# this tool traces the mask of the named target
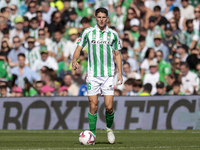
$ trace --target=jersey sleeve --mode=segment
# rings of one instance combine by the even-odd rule
[[[82,47],[86,47],[85,46],[87,42],[87,30],[85,30],[79,38],[77,42],[77,46],[78,45]]]
[[[121,50],[122,46],[121,48],[121,41],[117,33],[113,33],[114,35],[114,41],[112,46],[113,48],[113,50]]]

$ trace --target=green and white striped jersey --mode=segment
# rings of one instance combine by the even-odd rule
[[[38,39],[38,32],[40,28],[38,27],[37,29],[33,30],[32,28],[28,31],[30,31],[30,36],[35,37],[33,38]]]
[[[78,41],[77,44],[82,47],[84,47],[87,43],[88,51],[88,76],[91,77],[101,77],[114,76],[115,64],[114,66],[113,55],[113,50],[121,50],[121,46],[119,37],[116,31],[115,31],[111,29],[107,26],[105,31],[103,32],[99,29],[97,25],[93,27],[85,29]]]
[[[41,59],[41,55],[39,51],[40,49],[40,47],[34,47],[33,49],[28,51],[25,53],[26,57],[27,58],[28,58],[29,67],[32,68],[33,64],[34,66],[35,61],[39,59],[40,61]]]
[[[66,40],[62,38],[60,42],[53,42],[52,45],[52,50],[51,51],[56,54],[56,59],[61,57],[65,49],[67,49],[67,40]]]

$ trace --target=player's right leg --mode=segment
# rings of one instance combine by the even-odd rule
[[[90,111],[88,113],[89,123],[90,131],[94,133],[95,137],[96,135],[96,127],[97,115],[98,101],[98,96],[96,95],[94,96],[88,96],[90,105]]]
[[[97,94],[98,95],[100,91],[100,83],[99,83],[97,78],[93,77],[87,77],[86,81],[87,85],[87,89],[88,97],[90,105],[90,111],[88,113],[89,123],[90,131],[94,133],[95,137],[96,135],[96,128],[97,114],[98,98]]]

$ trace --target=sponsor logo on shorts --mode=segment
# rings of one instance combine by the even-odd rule
[[[105,90],[109,91],[113,91],[114,89],[113,85],[109,85],[109,88]]]

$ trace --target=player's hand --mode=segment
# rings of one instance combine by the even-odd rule
[[[118,74],[118,81],[117,85],[121,85],[123,81],[122,75],[120,74]]]
[[[79,65],[77,61],[73,61],[72,64],[72,69],[74,70],[78,69]]]

